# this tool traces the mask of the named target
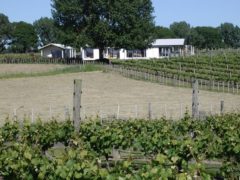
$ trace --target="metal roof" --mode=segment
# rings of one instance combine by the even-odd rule
[[[156,39],[152,44],[152,46],[183,46],[185,42],[185,39]]]
[[[49,43],[51,44],[48,44],[38,49],[43,49],[47,47],[52,46],[58,47],[62,49],[74,49],[72,47],[63,45],[61,44],[53,43]]]

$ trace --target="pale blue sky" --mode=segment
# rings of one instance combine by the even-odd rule
[[[154,15],[156,24],[159,25],[168,27],[171,23],[185,20],[193,26],[217,26],[224,22],[230,22],[236,25],[240,26],[240,13],[239,9],[240,5],[240,0],[152,0],[155,11]],[[51,0],[0,0],[0,13],[3,13],[8,16],[11,22],[16,21],[25,21],[31,23],[40,18],[41,17],[51,17]]]

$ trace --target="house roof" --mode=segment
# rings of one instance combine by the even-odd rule
[[[47,47],[52,46],[58,47],[62,49],[74,49],[72,47],[63,45],[64,44],[51,43],[49,44],[48,44],[44,46],[39,48],[39,49],[43,49]]]
[[[156,39],[152,44],[152,46],[180,46],[184,45],[185,41],[185,39]]]

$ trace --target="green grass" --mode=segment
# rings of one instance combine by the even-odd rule
[[[64,68],[51,70],[49,71],[44,72],[28,73],[10,73],[0,74],[0,79],[6,79],[17,78],[34,77],[48,76],[52,76],[62,74],[76,73],[81,72],[88,72],[97,71],[101,71],[103,70],[100,66],[92,64],[89,64],[85,65],[72,65]]]

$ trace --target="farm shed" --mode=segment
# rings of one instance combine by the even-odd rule
[[[40,48],[41,52],[41,56],[43,57],[50,58],[75,58],[76,56],[76,50],[73,48],[69,46],[67,46],[60,44],[51,43],[49,44],[44,46]]]
[[[157,39],[152,43],[152,47],[148,49],[148,57],[151,58],[155,58],[172,57],[183,56],[194,55],[194,47],[190,45],[185,45],[185,39]]]

